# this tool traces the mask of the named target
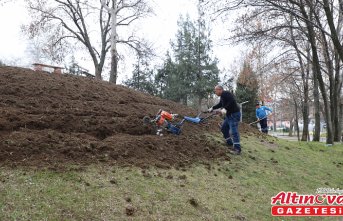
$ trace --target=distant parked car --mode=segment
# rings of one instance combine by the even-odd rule
[[[285,132],[289,132],[289,128],[284,126],[280,126],[282,127],[277,127],[276,130],[279,131]]]

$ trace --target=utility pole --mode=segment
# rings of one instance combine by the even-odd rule
[[[240,106],[241,117],[240,122],[243,122],[243,104],[245,104],[249,102],[250,101],[246,101],[244,102],[239,104]]]

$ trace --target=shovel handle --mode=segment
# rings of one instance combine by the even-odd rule
[[[250,125],[260,122],[262,120],[266,119],[268,117],[264,117],[266,118],[263,118],[257,121],[253,122],[248,125]]]

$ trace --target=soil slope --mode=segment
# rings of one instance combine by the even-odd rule
[[[13,166],[21,165],[26,166],[58,166],[66,163],[87,164],[102,162],[119,165],[127,165],[168,167],[172,166],[179,167],[195,162],[202,162],[218,158],[228,159],[225,154],[226,150],[222,144],[208,138],[208,132],[219,132],[217,124],[219,119],[210,120],[206,125],[199,125],[185,124],[181,136],[169,135],[162,137],[155,136],[153,127],[147,127],[142,124],[142,118],[146,115],[153,116],[160,109],[183,115],[196,116],[196,111],[176,103],[140,93],[122,86],[115,86],[105,82],[100,82],[90,79],[66,75],[53,75],[42,72],[35,72],[29,69],[10,67],[0,67],[0,166],[6,165]]]

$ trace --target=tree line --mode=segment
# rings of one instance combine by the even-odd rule
[[[90,57],[94,66],[96,80],[103,80],[103,71],[109,51],[111,55],[110,61],[110,76],[109,81],[112,83],[117,83],[118,71],[118,66],[120,58],[120,54],[117,49],[118,45],[129,48],[140,53],[152,53],[152,48],[149,42],[126,29],[138,20],[151,15],[153,11],[146,0],[103,0],[99,1],[77,0],[25,0],[28,8],[31,19],[28,24],[24,25],[22,29],[32,42],[39,45],[39,52],[45,57],[52,61],[59,62],[63,62],[67,55],[73,53],[73,50],[82,50]]]
[[[124,82],[125,85],[137,90],[177,102],[192,106],[198,109],[202,110],[214,104],[214,87],[219,83],[224,85],[229,90],[236,95],[238,102],[244,102],[248,100],[249,104],[243,107],[244,117],[244,122],[250,122],[255,121],[255,105],[259,98],[258,94],[259,84],[256,73],[251,66],[254,55],[250,52],[239,65],[238,70],[234,71],[228,77],[220,78],[220,75],[223,75],[223,71],[218,68],[218,60],[212,54],[212,42],[210,38],[210,30],[201,16],[197,21],[192,21],[189,16],[183,17],[181,16],[178,22],[178,30],[175,38],[171,44],[171,50],[167,52],[163,64],[159,67],[149,67],[149,57],[142,56],[138,53],[137,58],[137,62],[134,66],[134,70],[131,78]],[[236,87],[233,87],[233,82],[232,75],[238,75]]]
[[[315,119],[315,128],[313,132],[313,141],[320,141],[321,118],[326,122],[327,144],[341,141],[342,137],[343,110],[342,99],[342,71],[343,53],[342,36],[343,0],[212,0],[198,0],[199,18],[192,22],[188,17],[179,19],[179,29],[169,51],[167,52],[162,66],[157,68],[150,66],[149,56],[153,51],[150,43],[132,33],[121,31],[138,20],[150,15],[153,11],[149,4],[149,0],[101,0],[93,2],[85,0],[53,0],[48,3],[44,0],[26,0],[32,18],[29,24],[22,28],[30,38],[39,43],[43,53],[55,60],[62,60],[76,44],[88,53],[93,62],[97,80],[103,78],[103,70],[108,53],[111,52],[111,62],[110,81],[116,84],[118,63],[122,61],[116,45],[124,45],[132,49],[137,55],[137,61],[134,67],[133,77],[125,82],[128,86],[165,98],[200,107],[204,100],[208,101],[212,93],[212,87],[221,80],[224,85],[232,86],[232,79],[237,80],[236,95],[239,101],[252,100],[278,100],[287,106],[287,113],[281,109],[280,113],[287,115],[295,129],[300,140],[307,141],[311,132],[308,126],[311,118]],[[240,63],[239,69],[225,78],[219,79],[223,75],[218,68],[218,61],[212,54],[212,46],[209,23],[204,17],[205,12],[221,23],[222,27],[229,27],[230,15],[236,14],[234,26],[231,30],[231,36],[225,39],[231,43],[244,44],[250,48]],[[304,126],[300,138],[298,118],[301,118]],[[244,75],[251,76],[253,84],[243,81],[248,79]],[[97,24],[98,30],[94,31],[94,20]],[[253,99],[246,95],[257,94]]]
[[[112,84],[117,82],[118,70],[119,63],[123,61],[117,47],[121,45],[131,48],[137,59],[131,78],[124,82],[128,86],[160,97],[200,108],[206,100],[208,104],[213,94],[213,87],[220,82],[220,71],[218,67],[218,59],[213,56],[210,25],[205,17],[206,6],[202,0],[198,1],[198,19],[193,21],[188,17],[180,17],[178,23],[179,29],[169,51],[167,52],[162,66],[155,68],[150,65],[151,57],[154,53],[151,44],[145,39],[140,38],[133,34],[128,34],[123,30],[129,28],[135,22],[145,17],[150,16],[153,12],[148,0],[101,0],[94,2],[83,0],[55,0],[48,2],[44,0],[26,0],[31,20],[21,28],[32,42],[30,49],[37,59],[44,57],[56,62],[63,62],[68,54],[72,54],[74,50],[81,50],[86,52],[93,62],[96,79],[101,80],[103,76],[103,70],[106,62],[110,62],[110,76],[109,80]],[[232,83],[233,79],[223,77],[222,84]]]
[[[267,68],[263,71],[265,75],[271,75],[278,79],[275,88],[282,88],[283,97],[291,101],[300,111],[304,125],[301,140],[307,141],[309,137],[308,125],[309,121],[310,106],[314,107],[315,128],[313,138],[314,142],[320,140],[320,130],[321,114],[326,123],[327,135],[327,144],[341,141],[342,135],[342,99],[341,95],[342,85],[342,69],[343,53],[342,36],[343,0],[290,0],[286,1],[276,0],[245,0],[241,1],[233,0],[226,1],[222,0],[208,1],[209,8],[219,17],[224,17],[234,10],[241,12],[235,21],[236,25],[232,32],[231,41],[246,43],[250,45],[260,45],[269,51],[269,61],[264,63]]]
[[[212,49],[212,43],[210,39],[210,32],[205,22],[200,18],[196,21],[192,21],[189,16],[183,17],[181,16],[178,22],[178,30],[175,38],[171,44],[171,50],[167,52],[163,64],[159,67],[153,69],[155,70],[150,69],[146,59],[138,54],[137,62],[134,66],[133,76],[124,83],[130,87],[167,99],[182,103],[186,105],[192,103],[197,107],[201,107],[202,102],[212,94],[214,86],[220,82],[219,75],[218,60],[213,56]]]

